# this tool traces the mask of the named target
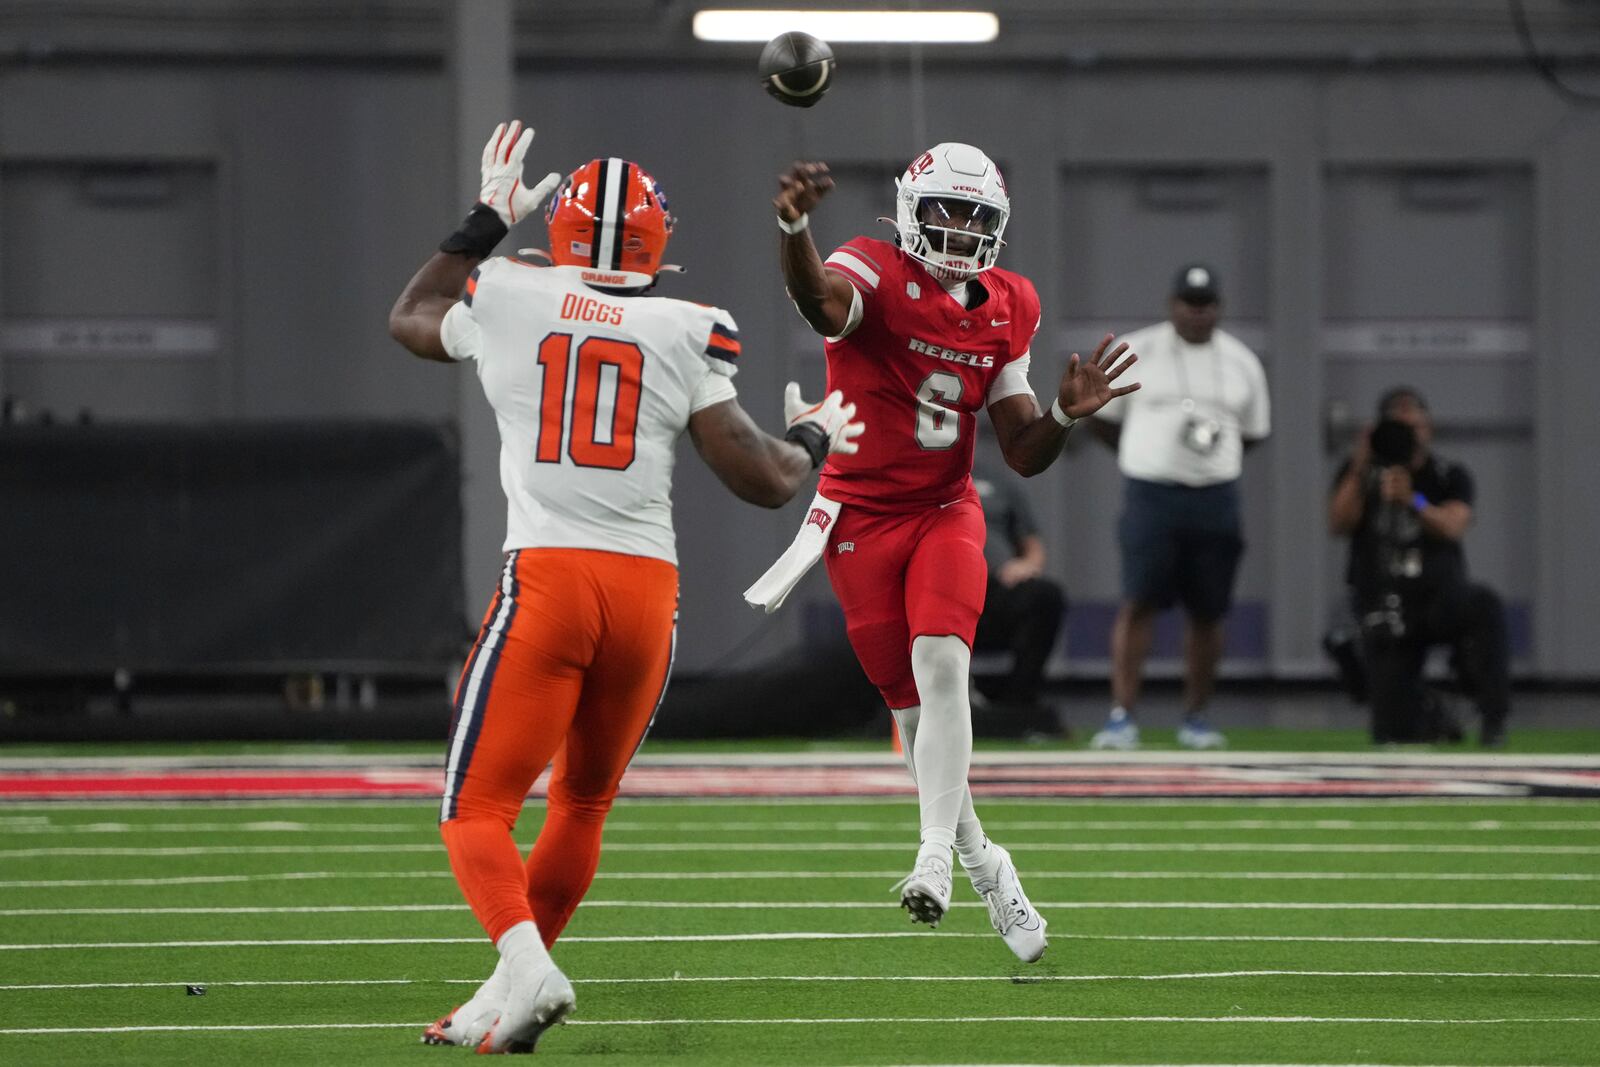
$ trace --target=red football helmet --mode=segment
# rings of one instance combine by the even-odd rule
[[[549,202],[546,211],[551,245],[550,256],[554,264],[584,267],[583,280],[593,285],[621,288],[645,287],[654,283],[675,221],[668,210],[665,195],[654,179],[634,163],[614,157],[592,160],[571,173]]]

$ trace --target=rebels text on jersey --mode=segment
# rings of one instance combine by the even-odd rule
[[[818,489],[831,499],[877,510],[909,510],[947,503],[969,492],[977,412],[986,407],[1002,367],[1027,354],[1040,320],[1040,304],[1033,284],[1019,274],[993,267],[972,282],[986,294],[974,308],[963,308],[920,264],[891,243],[858,236],[830,254],[824,266],[846,278],[861,295],[863,317],[847,336],[827,341],[828,390],[840,390],[857,406],[858,416],[870,427],[856,454],[832,454],[823,470]]]

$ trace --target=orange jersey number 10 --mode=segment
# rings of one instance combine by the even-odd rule
[[[641,394],[643,354],[636,344],[605,338],[587,338],[576,345],[576,359],[572,360],[573,338],[571,334],[551,333],[540,342],[536,356],[543,373],[540,426],[535,455],[539,463],[560,463],[562,438],[567,437],[567,454],[577,466],[622,470],[630,465],[635,455],[635,437]],[[570,433],[563,433],[569,383],[573,380]]]

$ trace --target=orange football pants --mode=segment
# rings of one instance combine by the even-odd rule
[[[556,940],[589,887],[598,864],[602,829],[625,769],[641,743],[665,690],[676,646],[677,569],[658,559],[591,550],[525,549],[510,553],[475,645],[455,692],[440,829],[453,871],[464,896],[491,939],[496,940],[518,922],[535,920],[547,947]],[[513,828],[531,787],[553,758],[544,824],[525,863],[513,838]]]

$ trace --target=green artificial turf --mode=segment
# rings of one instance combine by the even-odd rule
[[[915,855],[916,809],[910,798],[868,802],[618,802],[599,876],[556,951],[579,993],[573,1023],[546,1035],[538,1062],[558,1064],[1259,1063],[1294,1064],[1591,1064],[1600,1060],[1600,833],[1600,805],[1587,801],[1322,803],[980,801],[991,836],[1010,848],[1053,937],[1043,962],[1024,966],[995,937],[972,890],[958,875],[954,909],[937,932],[909,925],[890,888]],[[466,997],[495,961],[449,875],[430,803],[0,805],[0,1030],[41,1029],[72,1033],[0,1033],[0,1062],[9,1064],[328,1063],[459,1062],[466,1050],[419,1045],[419,1027]],[[542,816],[532,805],[518,831],[529,842]],[[87,1034],[84,1028],[163,1027],[174,1030]]]

